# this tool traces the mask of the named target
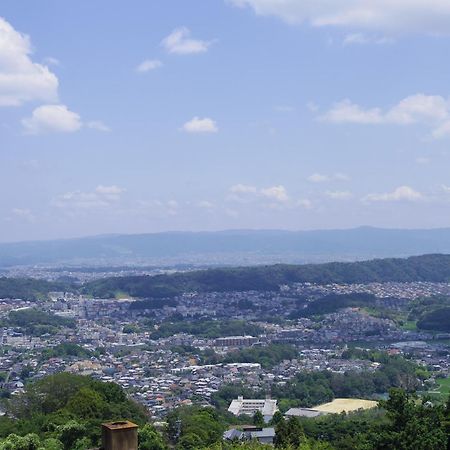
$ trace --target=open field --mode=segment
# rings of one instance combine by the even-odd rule
[[[405,321],[401,327],[403,330],[408,331],[417,331],[417,321]]]
[[[450,393],[450,378],[441,378],[436,380],[439,386],[439,387],[438,391],[443,395],[449,395]]]
[[[358,399],[336,398],[331,402],[323,404],[313,408],[315,410],[326,413],[334,413],[338,414],[342,412],[350,412],[355,411],[361,409],[368,409],[375,408],[379,402],[370,400]]]
[[[437,378],[436,382],[438,386],[434,389],[427,392],[428,393],[426,394],[431,396],[437,400],[444,401],[449,397],[450,393],[450,378]]]

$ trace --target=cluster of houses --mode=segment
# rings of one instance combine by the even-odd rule
[[[324,316],[320,321],[304,318],[276,323],[270,318],[277,317],[286,318],[297,306],[297,295],[315,298],[332,293],[367,292],[377,295],[377,300],[392,308],[401,308],[404,301],[434,292],[450,294],[450,285],[442,283],[375,283],[367,285],[329,285],[323,286],[307,284],[286,286],[276,292],[187,293],[156,309],[142,310],[134,308],[135,299],[90,299],[71,293],[53,293],[49,300],[37,303],[15,299],[0,299],[0,319],[6,317],[13,309],[34,307],[59,316],[73,318],[76,322],[76,328],[61,327],[52,335],[30,336],[18,327],[0,326],[0,375],[0,386],[14,393],[19,393],[28,377],[37,378],[65,370],[120,384],[137,400],[146,406],[155,419],[162,418],[171,408],[192,403],[211,405],[214,394],[223,386],[232,383],[242,383],[255,390],[264,389],[268,391],[273,383],[287,383],[300,371],[360,372],[377,370],[378,364],[364,360],[349,360],[341,357],[347,343],[353,341],[371,341],[372,347],[412,356],[415,361],[424,365],[439,376],[450,375],[450,359],[447,347],[439,342],[429,343],[429,334],[400,330],[392,320],[374,317],[359,309],[349,308]],[[157,324],[168,320],[176,313],[192,322],[199,318],[215,320],[243,319],[260,327],[260,335],[224,336],[210,338],[181,333],[152,340],[152,329],[141,325],[150,318]],[[205,364],[200,353],[213,350],[219,357],[243,347],[265,346],[274,343],[285,343],[294,346],[298,352],[297,357],[284,361],[270,368],[263,368],[260,363]],[[44,358],[41,351],[66,342],[76,344],[86,352],[79,355],[63,355]],[[194,350],[184,353],[177,348],[184,345]],[[138,325],[127,332],[122,332],[129,325]]]

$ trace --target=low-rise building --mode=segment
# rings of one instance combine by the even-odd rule
[[[265,421],[268,422],[270,421],[275,413],[278,409],[277,404],[277,400],[272,399],[268,398],[264,399],[245,399],[241,396],[237,397],[239,398],[233,400],[229,406],[228,411],[236,416],[243,415],[248,415],[252,416],[259,411],[263,416]]]

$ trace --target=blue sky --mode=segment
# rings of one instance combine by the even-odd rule
[[[104,1],[2,0],[0,14],[0,241],[59,238],[94,234],[242,228],[306,229],[351,227],[365,225],[414,228],[450,226],[450,114],[449,85],[450,3],[440,0],[163,0]]]

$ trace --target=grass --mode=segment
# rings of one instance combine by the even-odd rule
[[[336,398],[331,402],[323,404],[313,408],[314,409],[326,413],[333,413],[338,414],[342,412],[350,412],[359,410],[364,409],[371,409],[377,406],[378,402],[370,400],[358,399],[340,398]]]
[[[374,307],[363,307],[361,309],[371,316],[378,318],[386,318],[391,320],[397,323],[397,324],[402,323],[401,328],[405,330],[409,330],[414,331],[416,330],[416,321],[407,321],[407,317],[404,313],[382,308]]]
[[[450,378],[440,378],[436,380],[439,387],[438,391],[443,395],[449,395],[450,393]]]
[[[403,330],[408,331],[417,331],[417,321],[405,321],[401,327]]]
[[[434,399],[438,401],[446,401],[450,394],[450,378],[438,378],[437,377],[436,382],[438,386],[434,389],[426,392],[426,396],[427,395]]]
[[[383,318],[389,318],[398,324],[402,330],[407,331],[417,331],[417,320],[407,320],[407,316],[404,312],[400,312],[372,307],[364,307],[363,310],[368,314],[374,317]]]

